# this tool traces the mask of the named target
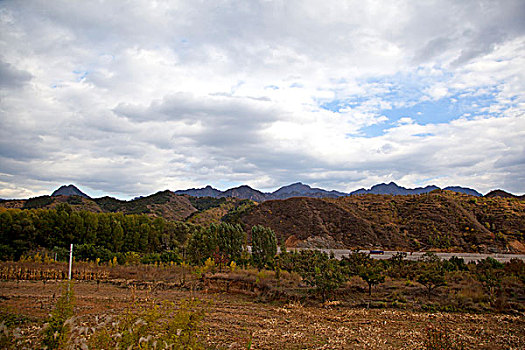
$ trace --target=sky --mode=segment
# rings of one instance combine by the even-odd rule
[[[3,0],[0,6],[0,198],[26,198],[50,193],[61,185],[73,183],[90,196],[112,195],[123,200],[167,189],[176,190],[210,185],[221,190],[244,184],[267,192],[297,181],[331,190],[350,191],[392,181],[405,187],[458,185],[474,188],[483,193],[498,188],[522,195],[525,191],[525,0],[352,1],[328,0],[248,1],[117,1]]]

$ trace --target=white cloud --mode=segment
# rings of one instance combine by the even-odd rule
[[[412,1],[374,2],[370,1],[204,2],[156,2],[140,1],[123,2],[9,1],[0,2],[0,147],[0,172],[9,176],[0,179],[0,197],[18,197],[45,193],[64,183],[74,182],[89,192],[106,192],[123,197],[191,186],[246,183],[268,190],[297,180],[346,191],[384,181],[398,181],[406,187],[430,180],[440,185],[465,185],[484,191],[497,187],[523,193],[523,150],[525,67],[525,7],[520,0],[497,3],[486,1],[441,1],[418,3]],[[404,113],[402,118],[392,117],[397,109],[411,109],[422,101],[451,104],[472,103],[455,117],[442,118],[417,111]],[[322,105],[341,101],[339,110],[326,110]],[[386,133],[366,134],[369,127],[386,128]]]

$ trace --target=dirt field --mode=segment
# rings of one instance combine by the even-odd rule
[[[363,309],[343,308],[336,305],[317,305],[305,306],[299,303],[264,303],[249,295],[211,292],[207,293],[172,289],[152,291],[148,289],[139,289],[112,282],[77,281],[75,285],[77,323],[88,325],[98,316],[120,313],[135,301],[140,304],[166,300],[176,301],[185,298],[195,297],[205,301],[206,314],[202,336],[209,348],[224,349],[247,349],[251,338],[252,349],[422,349],[431,329],[438,329],[445,336],[463,344],[468,349],[525,349],[525,316],[519,315],[448,313],[422,313],[393,309]],[[1,281],[0,286],[0,308],[14,314],[30,318],[20,327],[28,348],[33,348],[45,318],[52,309],[60,293],[60,284],[55,281]]]

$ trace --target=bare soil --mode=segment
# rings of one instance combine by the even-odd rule
[[[525,349],[525,315],[450,313],[426,313],[394,309],[372,309],[343,307],[335,302],[324,305],[304,305],[299,302],[284,302],[265,303],[252,294],[218,292],[210,287],[209,292],[184,290],[177,288],[142,288],[136,284],[123,283],[119,280],[99,282],[91,281],[77,281],[74,286],[76,301],[75,311],[78,317],[76,322],[87,324],[95,322],[95,318],[109,314],[119,314],[133,305],[160,302],[164,300],[175,301],[187,298],[199,298],[205,302],[206,316],[201,334],[208,347],[216,349],[247,349],[251,340],[251,349],[422,349],[431,329],[437,329],[446,337],[462,344],[468,349]],[[59,281],[0,281],[0,309],[29,319],[20,326],[28,348],[37,344],[38,332],[59,297],[61,285]]]

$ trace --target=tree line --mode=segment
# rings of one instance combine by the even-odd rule
[[[251,233],[254,247],[251,256],[247,250],[247,234],[239,224],[221,223],[204,226],[152,217],[145,215],[125,215],[121,213],[95,213],[87,211],[75,211],[66,203],[61,203],[53,209],[40,209],[22,210],[12,209],[0,211],[0,260],[16,260],[38,252],[42,256],[42,249],[46,254],[55,255],[59,261],[66,259],[70,243],[75,245],[75,259],[80,260],[87,260],[104,262],[116,259],[118,263],[156,263],[180,262],[184,260],[194,265],[202,265],[208,258],[212,258],[217,265],[224,266],[234,261],[244,265],[251,263],[253,257],[253,263],[260,268],[271,266],[271,261],[276,253],[276,241],[275,234],[271,229],[260,226],[253,227]]]
[[[87,211],[75,211],[66,203],[58,204],[55,209],[5,210],[0,212],[0,259],[5,260],[9,259],[16,260],[23,256],[40,249],[46,249],[54,252],[63,253],[71,243],[82,247],[81,250],[91,250],[102,259],[112,259],[111,254],[133,252],[144,254],[179,250],[189,236],[203,227],[182,222],[168,221],[162,218],[153,218],[146,215],[125,215],[121,213],[95,213]]]

